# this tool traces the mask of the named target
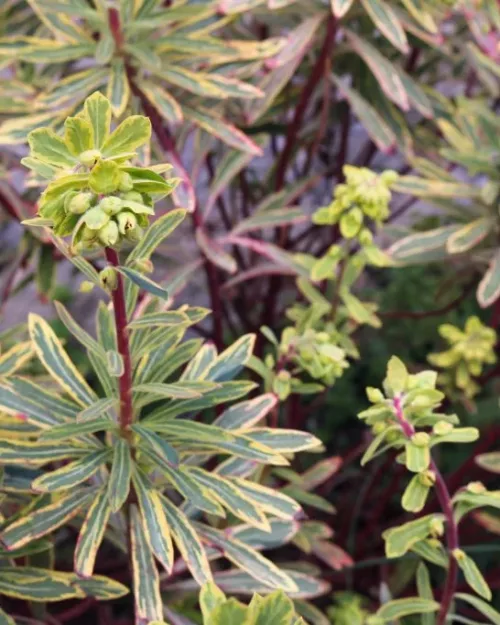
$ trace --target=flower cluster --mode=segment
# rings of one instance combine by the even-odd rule
[[[439,376],[439,381],[446,390],[451,393],[457,388],[464,393],[467,398],[473,398],[480,390],[480,386],[474,381],[475,377],[480,376],[485,364],[492,364],[496,362],[496,358],[494,350],[497,338],[495,330],[484,325],[477,316],[472,316],[466,321],[464,331],[450,324],[444,324],[439,327],[439,333],[446,340],[450,347],[446,350],[428,355],[428,361],[434,366],[446,370]]]
[[[333,225],[338,224],[343,237],[347,239],[356,239],[363,246],[372,244],[373,236],[369,226],[366,222],[367,218],[375,223],[375,227],[381,224],[389,217],[389,203],[391,199],[391,185],[398,179],[398,174],[390,169],[378,175],[367,168],[362,168],[346,165],[343,170],[346,182],[336,186],[332,203],[325,207],[319,208],[313,216],[314,223],[318,225]]]
[[[30,220],[31,225],[39,225],[51,227],[57,236],[72,236],[72,247],[75,252],[105,246],[118,246],[123,240],[138,241],[153,212],[153,195],[165,195],[173,190],[176,180],[164,180],[157,171],[165,171],[165,167],[150,169],[132,166],[131,161],[136,155],[136,149],[150,142],[151,126],[149,119],[142,116],[131,116],[110,133],[111,105],[101,93],[96,92],[86,100],[80,115],[66,119],[63,138],[47,127],[33,130],[29,135],[30,155],[22,162],[37,175],[51,180],[39,200],[39,220]]]

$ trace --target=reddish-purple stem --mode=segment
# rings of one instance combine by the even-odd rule
[[[302,92],[299,101],[295,110],[294,116],[287,133],[285,146],[278,163],[276,178],[276,190],[280,190],[284,187],[286,173],[290,159],[296,143],[297,135],[302,125],[302,122],[311,98],[316,88],[324,73],[324,69],[325,65],[328,61],[334,46],[337,27],[336,20],[332,14],[328,20],[326,34],[322,49],[316,63]]]
[[[133,422],[132,385],[132,364],[130,355],[125,296],[123,276],[117,271],[117,283],[116,288],[112,291],[112,295],[117,337],[117,347],[123,361],[124,370],[119,379],[120,405],[120,426],[123,435],[129,436],[129,427]],[[117,267],[120,265],[118,254],[113,248],[105,248],[105,255],[110,266]]]
[[[454,518],[452,502],[450,494],[445,481],[441,473],[434,460],[431,460],[430,469],[434,472],[436,479],[435,485],[437,498],[446,520],[446,537],[449,556],[449,562],[446,582],[443,594],[441,600],[441,605],[437,621],[437,625],[444,625],[452,603],[456,588],[458,573],[458,566],[453,552],[459,548],[459,543],[458,528]],[[408,422],[404,414],[400,394],[393,398],[393,406],[395,415],[398,422],[406,437],[410,439],[415,434],[415,430],[412,424]]]

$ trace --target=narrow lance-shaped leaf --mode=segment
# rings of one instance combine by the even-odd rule
[[[130,488],[130,482],[132,470],[132,461],[129,442],[120,437],[114,445],[114,450],[111,471],[108,484],[108,498],[112,512],[117,512],[122,506],[127,498]]]
[[[149,545],[155,556],[162,565],[167,573],[170,574],[172,569],[174,558],[174,552],[170,529],[167,520],[160,496],[157,491],[148,484],[143,476],[142,476],[138,470],[134,471],[133,480],[141,512],[145,535]]]
[[[130,508],[130,516],[131,554],[136,615],[137,622],[141,625],[146,625],[151,621],[163,619],[163,609],[160,592],[160,582],[158,570],[148,544],[137,506],[133,504]]]
[[[111,452],[107,449],[92,452],[82,458],[53,471],[45,474],[35,479],[32,486],[35,491],[42,492],[55,492],[63,490],[69,490],[80,484],[93,476],[106,460]]]
[[[385,604],[376,612],[376,616],[384,622],[392,622],[397,619],[399,619],[412,614],[433,613],[439,610],[440,604],[435,601],[418,597],[409,597],[409,598],[393,600]]]
[[[98,550],[102,542],[111,511],[106,490],[101,490],[97,495],[91,505],[80,531],[78,538],[74,556],[74,569],[77,574],[82,577],[89,577],[92,575]]]
[[[84,406],[92,403],[97,399],[95,394],[73,364],[53,331],[45,320],[39,316],[31,313],[28,320],[30,334],[38,356],[51,375],[73,399]]]

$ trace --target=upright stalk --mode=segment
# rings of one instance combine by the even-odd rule
[[[123,373],[119,379],[120,403],[120,426],[123,436],[129,437],[129,427],[133,422],[132,385],[132,367],[129,344],[124,284],[123,277],[118,271],[116,288],[111,293],[113,302],[117,339],[118,351],[122,358],[124,367]],[[105,252],[106,258],[110,266],[117,267],[120,265],[117,252],[111,248],[105,248]]]
[[[435,462],[431,459],[430,469],[434,472],[436,479],[435,485],[437,497],[441,508],[446,520],[446,536],[449,559],[447,577],[443,594],[441,600],[441,605],[437,621],[437,625],[444,625],[451,607],[457,584],[458,570],[457,562],[454,555],[454,551],[459,548],[458,528],[454,518],[452,502],[450,494],[445,481],[440,471]],[[406,437],[411,439],[415,433],[414,426],[405,418],[400,395],[396,396],[393,401],[393,407],[395,415]]]

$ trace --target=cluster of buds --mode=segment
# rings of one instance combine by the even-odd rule
[[[447,342],[451,346],[447,350],[429,355],[428,360],[432,365],[444,370],[439,377],[439,381],[446,390],[451,393],[456,389],[462,391],[467,398],[472,398],[480,391],[480,387],[473,379],[481,375],[484,365],[496,363],[496,358],[494,350],[497,338],[495,330],[483,324],[478,317],[472,316],[467,320],[463,331],[455,326],[448,324],[444,324],[439,327],[439,333]]]
[[[138,115],[129,117],[111,133],[111,104],[101,93],[96,92],[86,100],[81,114],[66,119],[64,136],[60,137],[49,128],[41,128],[31,132],[28,138],[31,150],[30,156],[22,162],[38,175],[51,180],[39,200],[39,220],[29,220],[30,225],[50,226],[57,236],[72,236],[72,248],[75,253],[98,247],[117,247],[125,240],[138,241],[154,212],[152,196],[165,196],[175,188],[176,180],[166,180],[153,169],[132,166],[131,161],[136,155],[136,149],[150,141],[151,127],[149,119]]]
[[[367,225],[366,220],[371,220],[376,227],[380,225],[389,217],[389,205],[391,198],[391,186],[396,182],[398,175],[395,171],[389,170],[377,174],[366,168],[362,168],[346,165],[343,170],[346,182],[336,186],[332,203],[325,207],[319,208],[313,216],[313,222],[319,225],[333,225],[338,224],[342,235],[345,239],[356,239],[363,246],[368,246],[372,244],[373,238],[369,222]]]

